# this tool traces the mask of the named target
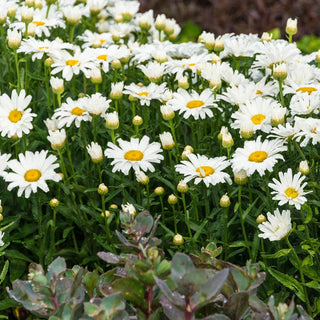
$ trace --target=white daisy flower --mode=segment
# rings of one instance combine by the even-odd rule
[[[177,92],[173,93],[173,98],[166,103],[174,108],[174,111],[179,111],[179,114],[185,114],[182,116],[186,119],[192,116],[196,120],[200,119],[198,118],[204,119],[207,117],[213,117],[213,113],[209,108],[215,108],[221,111],[221,110],[215,102],[213,92],[209,89],[205,89],[199,94],[194,90],[190,93],[186,90],[179,88]]]
[[[270,193],[274,195],[273,200],[279,201],[279,207],[287,203],[295,206],[297,210],[300,210],[302,204],[303,204],[308,200],[303,196],[311,192],[311,191],[306,192],[302,189],[307,185],[307,181],[302,184],[306,177],[299,172],[296,174],[294,176],[290,167],[287,172],[283,173],[284,172],[279,172],[279,181],[274,178],[273,183],[269,183],[268,185],[273,191]]]
[[[11,137],[16,136],[19,138],[21,138],[23,134],[28,134],[33,127],[32,121],[36,114],[31,112],[31,108],[26,109],[31,101],[32,97],[31,95],[26,96],[25,90],[21,90],[19,94],[14,89],[11,94],[11,98],[6,94],[0,95],[0,127],[1,135]]]
[[[119,147],[109,141],[107,145],[108,147],[104,153],[107,158],[114,159],[111,164],[113,167],[112,172],[122,171],[126,175],[128,175],[130,169],[133,168],[135,172],[140,170],[145,172],[149,170],[154,173],[155,169],[152,163],[160,163],[161,160],[163,160],[163,156],[160,154],[162,151],[160,143],[156,142],[149,143],[149,137],[143,136],[141,140],[135,138],[131,138],[130,141],[125,141],[121,139],[117,140]]]
[[[272,128],[270,133],[267,137],[268,139],[271,138],[275,138],[283,141],[283,143],[285,143],[290,139],[294,137],[299,131],[299,130],[296,126],[292,126],[290,123],[286,123],[284,127],[283,125],[278,125],[278,127],[274,127]]]
[[[292,116],[296,115],[309,115],[313,113],[318,115],[319,111],[320,91],[316,91],[316,92],[310,94],[307,92],[296,94],[293,96],[290,102],[289,108],[291,111]]]
[[[18,53],[22,52],[26,54],[28,54],[32,53],[32,61],[35,61],[35,59],[42,59],[45,53],[46,54],[51,55],[58,51],[65,49],[72,49],[73,45],[69,43],[65,43],[55,40],[51,41],[47,39],[42,40],[38,40],[32,37],[27,38],[29,39],[23,39],[23,40],[20,47],[19,47],[17,51]]]
[[[89,52],[82,52],[78,49],[76,49],[73,55],[66,51],[61,50],[61,51],[52,53],[52,57],[53,61],[51,74],[55,75],[56,74],[62,71],[62,76],[65,80],[70,81],[75,73],[77,75],[82,71],[86,78],[90,78],[92,70],[98,67],[95,57],[91,56]]]
[[[20,153],[18,156],[19,157],[19,161],[15,159],[8,162],[8,167],[12,172],[5,172],[4,177],[6,182],[9,182],[8,189],[10,192],[13,188],[18,187],[18,197],[21,197],[24,192],[27,199],[31,193],[36,193],[38,188],[46,192],[50,191],[46,182],[46,181],[51,180],[57,182],[62,179],[61,175],[53,171],[60,166],[56,163],[57,157],[52,155],[47,156],[48,151],[42,150],[41,152],[37,151],[34,153],[26,151],[25,155]]]
[[[276,209],[274,213],[274,215],[269,212],[267,214],[268,221],[263,222],[263,223],[258,225],[259,230],[264,233],[259,234],[258,236],[265,239],[269,239],[271,241],[278,241],[286,237],[292,228],[290,211],[288,210],[283,210],[281,214],[279,210],[280,209]]]
[[[300,59],[300,51],[295,44],[282,40],[277,40],[275,41],[263,42],[257,43],[256,51],[258,54],[255,59],[252,66],[254,68],[270,68],[274,65],[282,63],[290,63]]]
[[[151,83],[147,86],[138,86],[137,84],[131,83],[131,84],[124,87],[123,93],[131,95],[130,94],[139,99],[141,105],[145,105],[149,106],[152,99],[153,100],[161,100],[163,94],[166,88],[166,83],[162,83],[161,85],[158,85],[154,83]]]
[[[188,183],[190,181],[194,179],[196,184],[199,184],[202,180],[205,184],[208,188],[210,184],[214,186],[219,183],[223,183],[228,182],[230,185],[232,182],[230,175],[222,171],[229,166],[230,162],[224,157],[208,158],[207,156],[194,154],[187,154],[188,161],[181,161],[181,163],[175,166],[176,171],[184,175],[185,177],[183,180],[184,183]]]
[[[81,35],[77,36],[77,40],[78,39],[84,42],[84,44],[82,44],[82,48],[93,47],[97,48],[100,47],[106,47],[112,43],[112,36],[110,33],[102,32],[104,33],[99,33],[93,32],[89,30],[85,30],[85,32]]]
[[[55,130],[53,131],[49,130],[49,136],[47,136],[47,138],[51,144],[52,149],[57,150],[61,149],[64,145],[66,140],[66,134],[65,129],[60,129],[62,130]]]
[[[310,139],[313,145],[314,145],[320,142],[320,119],[312,118],[301,118],[296,116],[295,119],[295,125],[296,127],[299,131],[295,136],[298,142],[302,141],[300,144],[301,147],[304,147],[309,143]]]
[[[135,216],[136,212],[136,210],[133,204],[132,204],[128,202],[126,204],[122,204],[121,206],[122,210],[122,212],[128,213],[133,216]]]
[[[281,104],[273,99],[259,97],[255,99],[250,101],[245,104],[239,106],[239,110],[232,114],[231,117],[236,120],[231,125],[231,127],[236,129],[240,128],[240,122],[251,122],[253,126],[254,131],[259,130],[269,133],[271,129],[271,119],[273,111],[278,108],[281,108]]]
[[[55,110],[54,117],[58,123],[58,127],[61,128],[65,126],[70,127],[73,122],[78,129],[82,121],[91,121],[92,117],[88,114],[90,113],[85,109],[87,99],[83,98],[79,98],[78,100],[73,100],[69,97],[61,106],[61,107]]]
[[[158,82],[161,78],[165,72],[165,68],[164,65],[157,62],[150,62],[145,66],[146,65],[142,65],[138,66],[138,67],[151,82]]]
[[[261,136],[259,136],[256,141],[245,141],[244,148],[237,148],[235,152],[231,161],[232,165],[233,171],[239,171],[242,169],[246,171],[248,176],[251,176],[256,170],[260,176],[264,175],[266,170],[271,172],[275,164],[280,160],[284,160],[283,156],[279,153],[287,150],[287,147],[283,145],[282,141],[276,140],[266,140],[261,143]]]
[[[110,106],[111,99],[107,99],[106,97],[102,96],[102,94],[98,92],[90,96],[83,98],[85,99],[84,104],[85,102],[85,110],[88,111],[91,116],[99,116],[105,118],[106,118],[106,112]]]

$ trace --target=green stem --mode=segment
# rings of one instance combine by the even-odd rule
[[[174,226],[175,234],[179,233],[177,231],[177,229],[176,216],[175,207],[176,206],[172,205],[173,216],[174,222]]]
[[[185,199],[185,195],[186,194],[182,193],[182,199],[184,212],[185,216],[185,220],[187,227],[190,239],[193,241],[193,238],[192,233],[190,228],[189,215],[189,211],[188,213]]]
[[[15,66],[16,66],[17,82],[17,87],[19,93],[21,89],[21,81],[20,77],[19,66],[18,55],[16,50],[14,50]]]
[[[283,82],[282,80],[278,80],[279,86],[280,100],[283,107],[285,107],[284,99],[283,94],[283,89],[282,85],[283,87]]]
[[[238,193],[239,213],[240,221],[243,235],[248,252],[250,258],[252,261],[252,257],[250,247],[249,245],[247,236],[245,228],[245,222],[243,218],[243,215],[241,205],[241,201],[242,187],[243,186],[239,185]]]
[[[229,207],[225,207],[227,208],[224,208],[224,239],[223,241],[225,249],[224,250],[224,258],[226,261],[227,257],[228,241],[228,217]]]
[[[307,306],[307,310],[309,314],[312,314],[310,302],[308,297],[307,288],[306,290],[305,280],[302,268],[303,268],[302,263],[295,250],[291,244],[288,238],[288,236],[286,236],[285,239],[288,246],[291,249],[294,256],[296,260],[298,267],[302,283],[305,297]]]

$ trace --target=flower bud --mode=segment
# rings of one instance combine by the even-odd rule
[[[62,149],[65,144],[66,138],[66,134],[65,129],[60,129],[62,130],[57,130],[53,131],[49,130],[49,136],[47,136],[47,138],[51,144],[52,149],[54,150],[58,150]]]
[[[123,213],[124,212],[128,212],[130,215],[135,216],[136,214],[136,210],[134,206],[133,205],[133,204],[128,203],[124,205],[121,205]]]
[[[220,205],[221,207],[226,208],[230,206],[230,199],[228,195],[226,194],[224,194],[220,199]]]
[[[158,14],[155,21],[155,27],[158,31],[163,30],[164,30],[164,29],[166,25],[166,16],[163,14]]]
[[[110,210],[117,210],[118,208],[119,207],[115,204],[111,204],[109,207]]]
[[[266,221],[266,217],[262,214],[261,214],[256,218],[256,222],[259,224],[260,224]]]
[[[240,133],[241,137],[245,139],[249,139],[253,136],[254,130],[253,131],[253,126],[252,122],[244,122],[240,124]]]
[[[0,212],[0,222],[3,221],[3,216]]]
[[[264,41],[268,42],[272,40],[272,35],[268,34],[270,33],[264,32],[263,33],[260,39],[262,42]]]
[[[154,189],[154,193],[159,196],[163,195],[165,190],[164,189],[164,188],[160,186]]]
[[[103,155],[102,148],[98,143],[94,142],[91,143],[91,144],[86,147],[89,154],[91,158],[91,160],[95,163],[100,163],[103,159]]]
[[[176,245],[182,245],[184,242],[184,240],[182,236],[183,235],[177,234],[173,237],[173,243]]]
[[[221,62],[221,58],[217,55],[214,53],[212,53],[211,56],[211,63],[216,64],[216,63],[220,63]]]
[[[136,115],[133,119],[132,121],[133,125],[138,126],[142,125],[143,123],[143,118],[138,115]]]
[[[234,141],[230,132],[227,133],[222,135],[222,145],[223,147],[228,149],[232,147],[234,145]]]
[[[291,36],[296,34],[297,32],[297,18],[294,19],[288,18],[286,26],[286,33]]]
[[[108,210],[105,210],[105,212],[101,212],[101,217],[106,218],[108,218],[111,214],[112,213]]]
[[[111,130],[115,130],[119,128],[119,118],[118,113],[119,112],[115,111],[114,112],[106,114],[106,127]]]
[[[163,149],[167,150],[171,150],[174,147],[175,143],[173,139],[172,134],[169,132],[164,132],[161,134],[159,134],[159,136]]]
[[[188,160],[188,158],[189,160],[188,155],[192,154],[190,153],[193,153],[188,150],[184,150],[181,155],[182,160]]]
[[[15,50],[19,48],[21,44],[21,33],[15,30],[8,30],[7,33],[8,46],[12,49]]]
[[[1,199],[0,202],[0,214],[2,214],[3,210],[3,208],[1,204]]]
[[[320,50],[318,50],[316,54],[316,61],[319,65],[320,63]]]
[[[147,185],[149,182],[149,178],[144,172],[140,171],[136,171],[135,173],[137,181],[142,184],[145,185]]]
[[[189,189],[189,187],[182,179],[177,186],[177,188],[178,192],[182,193],[186,193]]]
[[[308,175],[310,171],[309,166],[307,160],[303,160],[305,161],[301,161],[299,165],[299,172],[300,172],[305,175]]]
[[[189,84],[188,79],[186,76],[184,76],[179,79],[178,80],[178,87],[186,90],[189,88]]]
[[[52,92],[55,94],[62,94],[64,91],[64,80],[56,77],[51,77],[50,80],[50,84],[52,88]]]
[[[214,47],[214,51],[216,52],[220,52],[224,50],[224,44],[222,39],[221,38],[217,38],[215,41]]]
[[[175,117],[175,113],[172,107],[173,106],[167,105],[161,105],[160,109],[163,119],[168,121],[173,119]]]
[[[283,81],[287,76],[287,70],[285,62],[277,65],[273,65],[273,75],[274,79],[278,80],[279,81]]]
[[[60,202],[58,199],[54,198],[52,198],[49,203],[50,207],[55,208],[59,206]]]
[[[114,69],[119,70],[117,69],[121,69],[121,63],[119,59],[114,59],[111,63],[111,67]]]
[[[178,201],[178,199],[174,194],[170,194],[172,195],[169,195],[168,199],[168,203],[171,205],[175,205]]]
[[[103,183],[101,183],[100,185],[99,183],[98,189],[98,193],[101,195],[105,195],[107,194],[109,190],[107,186]]]
[[[287,109],[285,108],[274,108],[271,115],[271,122],[272,126],[278,126],[279,124],[283,124],[285,120],[285,115],[287,111]]]
[[[91,70],[90,75],[90,79],[93,84],[101,84],[102,82],[102,77],[101,70],[99,68],[95,68]]]
[[[234,171],[234,179],[235,183],[237,183],[239,185],[243,185],[247,183],[248,177],[246,171],[243,169],[242,169],[238,171]]]
[[[193,153],[194,149],[192,146],[188,145],[186,145],[184,149],[184,151],[189,151],[187,152]]]
[[[220,76],[215,76],[211,78],[209,82],[209,86],[211,89],[218,90],[221,88],[222,82]]]
[[[21,7],[21,21],[27,24],[30,24],[28,23],[32,22],[34,13],[34,9],[32,8],[33,4],[31,6],[25,7]]]
[[[123,92],[124,82],[119,82],[115,83],[112,83],[111,86],[110,98],[113,100],[118,100],[122,98],[123,94]]]

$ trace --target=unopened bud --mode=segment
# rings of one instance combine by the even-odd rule
[[[142,125],[143,123],[143,118],[138,115],[136,115],[132,120],[133,125],[138,126]]]
[[[168,199],[168,203],[171,205],[175,205],[178,201],[178,199],[174,194],[170,194],[172,195],[169,195]]]
[[[226,194],[224,194],[220,199],[220,205],[221,207],[226,208],[230,206],[230,199],[228,195]]]
[[[112,213],[108,210],[105,210],[105,212],[101,212],[101,217],[106,218],[104,217],[108,218],[111,214]]]
[[[288,18],[286,26],[286,33],[292,36],[293,34],[294,36],[297,32],[297,18],[294,19]]]
[[[256,222],[259,224],[260,224],[266,221],[266,217],[262,214],[261,214],[256,218]]]
[[[114,204],[111,204],[109,207],[110,210],[117,210],[118,209],[118,205]]]
[[[264,41],[268,42],[272,40],[272,35],[268,34],[270,33],[264,32],[263,33],[260,39],[261,39],[262,43]]]
[[[176,245],[182,245],[184,242],[184,240],[182,236],[183,235],[177,234],[173,237],[173,243]]]
[[[189,189],[189,187],[182,179],[177,186],[177,188],[178,192],[182,193],[186,193]]]
[[[60,202],[58,199],[54,198],[52,198],[49,203],[50,207],[55,208],[59,206]]]
[[[163,195],[165,190],[164,189],[164,188],[160,186],[154,189],[154,193],[159,196]]]
[[[232,147],[234,145],[234,141],[230,132],[227,133],[222,135],[222,145],[223,147],[228,149]]]
[[[277,65],[273,65],[273,75],[274,79],[278,80],[279,81],[283,81],[287,76],[287,70],[285,62]]]
[[[161,105],[160,109],[163,119],[168,121],[173,119],[175,117],[175,113],[172,107],[173,106],[171,106],[167,104],[168,105]]]
[[[121,69],[121,63],[119,59],[114,59],[111,63],[111,67],[114,69],[119,70],[117,69]]]
[[[237,183],[239,185],[243,185],[247,182],[248,178],[247,174],[245,170],[242,169],[238,171],[234,171],[234,179],[235,183]]]
[[[224,50],[224,44],[222,39],[221,38],[217,38],[215,41],[214,47],[214,51],[216,52],[220,52]]]
[[[240,133],[241,137],[245,139],[249,139],[253,136],[254,130],[253,131],[253,126],[252,122],[244,122],[240,124]]]
[[[183,78],[178,79],[178,87],[186,90],[187,89],[189,88],[189,84],[188,79],[186,76],[181,77]]]
[[[100,184],[99,184],[98,188],[98,192],[100,195],[104,195],[107,194],[109,190],[107,186],[103,183],[102,183]]]
[[[305,175],[308,175],[310,171],[309,166],[307,160],[303,160],[305,161],[301,161],[299,165],[299,172],[300,172]]]
[[[147,185],[149,182],[149,178],[145,173],[141,171],[138,171],[135,173],[137,181],[142,184],[145,185]]]

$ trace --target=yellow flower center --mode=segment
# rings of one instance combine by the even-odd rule
[[[102,44],[106,42],[106,40],[102,39],[100,39],[100,43]]]
[[[99,55],[97,58],[97,59],[106,61],[107,57],[107,55],[105,54],[101,54],[103,55]]]
[[[50,49],[49,48],[48,46],[42,46],[37,48],[40,50],[46,49]]]
[[[145,96],[148,97],[149,93],[150,92],[142,92],[137,95],[141,96]]]
[[[71,114],[78,116],[81,116],[85,111],[84,109],[77,107],[76,107],[71,110]]]
[[[31,169],[27,171],[26,172],[24,176],[24,179],[29,182],[34,182],[39,180],[41,176],[41,172],[37,169]]]
[[[297,197],[299,195],[297,191],[293,188],[288,188],[285,190],[285,194],[290,198],[293,199]]]
[[[79,60],[71,59],[70,59],[66,61],[66,65],[70,66],[74,66],[78,64],[78,62],[80,66]]]
[[[300,89],[299,87],[296,91],[296,92],[300,92],[305,93],[306,91],[309,95],[313,92],[318,90],[317,89],[313,87],[301,87]]]
[[[189,67],[195,66],[195,63],[191,63],[187,64],[183,64],[182,67],[185,68],[186,66]]]
[[[202,178],[212,174],[216,171],[211,167],[209,166],[201,166],[196,169],[196,172],[198,172]]]
[[[127,151],[124,156],[125,159],[131,161],[138,161],[142,160],[144,156],[143,152],[142,152],[138,150],[129,150],[131,151]]]
[[[264,93],[260,90],[257,90],[256,92],[257,96],[259,94],[260,95]]]
[[[256,151],[252,153],[251,153],[248,159],[248,160],[252,162],[256,162],[258,163],[262,162],[268,157],[268,153],[264,151]]]
[[[188,102],[186,106],[187,108],[191,109],[200,107],[204,105],[204,102],[200,100],[192,100]]]
[[[18,109],[13,109],[15,110],[12,110],[9,114],[8,118],[11,122],[16,123],[21,120],[22,116],[22,112],[17,110]]]
[[[256,125],[260,124],[266,117],[265,115],[261,114],[257,114],[252,117],[251,118],[252,123]]]
[[[37,26],[41,26],[45,25],[45,22],[41,21],[33,21],[32,23],[36,25]]]
[[[317,128],[316,127],[312,129],[311,132],[311,133],[316,134],[317,134]]]

